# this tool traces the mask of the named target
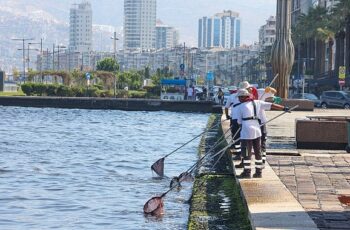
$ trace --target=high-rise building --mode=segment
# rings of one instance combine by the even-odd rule
[[[275,16],[271,16],[266,20],[266,24],[260,27],[259,32],[259,44],[261,49],[264,50],[269,47],[271,48],[276,38],[276,18]]]
[[[178,30],[177,30],[173,27],[163,24],[162,22],[158,20],[157,22],[156,29],[156,49],[167,48],[172,48],[176,46],[179,42],[179,35]]]
[[[204,17],[199,19],[198,36],[198,48],[205,48],[220,47],[229,49],[241,46],[240,45],[240,32],[241,22],[239,17],[239,13],[229,10],[221,13],[217,13],[212,17]]]
[[[124,50],[131,50],[136,49],[145,50],[156,49],[156,0],[124,0]]]
[[[92,13],[91,4],[87,1],[84,0],[81,4],[74,4],[70,10],[70,29],[69,33],[70,37],[69,42],[69,50],[73,52],[87,52],[91,51],[92,47]]]
[[[295,25],[299,17],[303,14],[307,14],[310,8],[314,6],[312,5],[317,1],[313,0],[292,0],[291,4],[292,4],[291,16],[291,20],[292,26]]]

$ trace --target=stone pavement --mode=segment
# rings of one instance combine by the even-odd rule
[[[297,111],[280,117],[268,124],[268,163],[264,170],[262,179],[237,179],[247,204],[253,229],[350,229],[350,154],[340,150],[335,151],[313,150],[300,150],[295,148],[295,118],[320,115],[325,116],[350,116],[350,110],[326,110],[316,109],[312,111]],[[280,111],[267,111],[268,118],[272,118],[281,113]],[[241,169],[236,169],[236,174],[240,173]],[[227,129],[227,123],[222,127]]]
[[[327,150],[297,150],[292,142],[295,141],[295,118],[309,116],[316,116],[320,115],[325,116],[350,116],[350,110],[327,110],[317,109],[313,112],[294,112],[273,121],[268,125],[269,149],[280,148],[279,153],[288,152],[283,150],[283,147],[293,147],[292,151],[296,151],[300,156],[271,155],[267,157],[268,162],[282,182],[299,202],[316,224],[319,229],[350,229],[350,155],[346,151],[338,150],[331,151]],[[268,115],[272,117],[279,113],[276,111],[270,111]],[[286,146],[281,145],[282,140],[286,140]]]

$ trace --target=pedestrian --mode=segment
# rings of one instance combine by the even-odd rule
[[[237,111],[236,107],[240,104],[238,97],[236,95],[237,91],[237,87],[233,86],[233,87],[229,89],[230,95],[226,102],[224,112],[225,110],[226,119],[230,119],[230,126],[232,139],[237,140],[236,142],[232,144],[231,148],[236,155],[233,159],[235,160],[240,159],[241,159],[241,148],[240,137],[239,126],[237,122]],[[229,113],[229,108],[230,110],[230,116]]]
[[[207,90],[205,86],[202,87],[203,99],[206,100],[207,98]]]
[[[193,100],[193,93],[194,93],[192,85],[190,85],[187,89],[187,100]]]
[[[269,110],[273,109],[280,110],[289,111],[289,108],[284,106],[268,102],[257,100],[253,100],[251,97],[251,93],[246,89],[238,89],[237,96],[241,104],[237,108],[237,121],[240,126],[241,124],[241,152],[242,150],[244,168],[242,173],[238,176],[241,178],[251,178],[251,164],[252,148],[254,149],[255,161],[255,172],[253,176],[255,178],[261,178],[263,166],[262,162],[261,149],[261,130],[260,128],[261,122],[258,116],[262,110]]]
[[[223,105],[224,99],[224,93],[221,88],[219,88],[217,94],[218,100],[220,105]]]

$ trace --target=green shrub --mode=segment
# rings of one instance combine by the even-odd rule
[[[97,97],[112,97],[114,96],[112,92],[108,90],[98,90],[96,91]]]
[[[79,87],[73,87],[71,88],[72,96],[78,97],[82,97],[85,96],[83,90],[83,88]]]
[[[146,93],[145,96],[145,98],[152,99],[160,99],[160,94],[154,95],[156,94],[150,93]]]
[[[145,98],[145,96],[147,92],[145,91],[129,91],[128,93],[128,97],[131,98]]]
[[[69,94],[70,88],[66,87],[68,86],[63,85],[59,85],[57,88],[57,96],[59,96],[64,97],[69,96],[70,92]]]
[[[46,94],[47,89],[47,85],[46,85],[42,83],[34,83],[33,85],[32,83],[33,93],[40,96],[43,96],[41,95]]]
[[[103,90],[104,89],[103,85],[98,84],[94,84],[93,87],[98,89],[99,90]]]
[[[57,96],[57,91],[58,85],[52,84],[48,84],[50,85],[47,85],[46,95],[49,96]]]
[[[24,93],[28,96],[33,95],[33,88],[32,83],[28,82],[29,83],[25,83],[21,85],[21,88],[23,92]]]
[[[160,95],[160,86],[144,86],[143,89],[147,91],[147,93],[156,95]]]
[[[98,89],[94,87],[90,87],[89,89],[85,88],[83,90],[84,96],[91,97],[98,97]]]

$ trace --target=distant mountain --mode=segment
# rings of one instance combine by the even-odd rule
[[[62,0],[58,1],[54,0],[32,0],[29,6],[27,0],[2,0],[0,7],[0,69],[4,69],[10,73],[15,66],[22,66],[22,51],[17,50],[22,48],[22,43],[18,41],[13,41],[12,38],[36,38],[33,42],[37,42],[43,39],[43,50],[47,49],[52,50],[53,44],[62,44],[67,46],[69,43],[69,10],[71,4],[69,0]],[[112,51],[112,42],[110,38],[114,31],[114,27],[107,25],[99,25],[93,24],[93,38],[94,50],[108,51]],[[35,50],[31,52],[31,60],[35,60]],[[122,33],[119,26],[118,34]],[[39,44],[32,47],[40,48]]]

